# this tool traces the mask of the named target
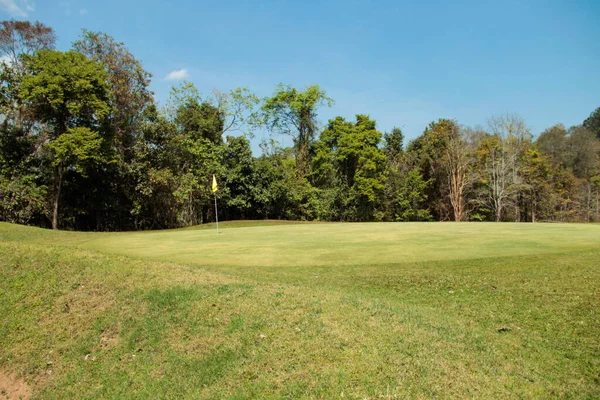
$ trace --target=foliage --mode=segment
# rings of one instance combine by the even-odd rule
[[[317,123],[318,107],[325,105],[330,106],[334,103],[318,85],[310,85],[303,91],[280,83],[271,97],[264,99],[261,109],[260,120],[270,131],[293,136],[299,175],[304,176],[309,160],[309,148],[317,132]]]
[[[355,123],[347,122],[342,116],[329,121],[329,125],[322,133],[319,141],[313,146],[313,168],[314,172],[311,178],[322,189],[331,189],[341,194],[341,198],[337,205],[338,209],[337,213],[343,220],[354,221],[365,221],[383,219],[378,209],[382,199],[385,180],[386,158],[384,153],[379,147],[383,135],[376,130],[376,123],[365,115],[357,115]]]
[[[41,123],[48,124],[48,145],[50,162],[53,167],[53,180],[54,188],[52,226],[55,230],[58,226],[58,213],[60,198],[65,173],[72,166],[77,172],[82,172],[81,164],[93,161],[109,162],[110,154],[101,154],[102,138],[97,136],[96,132],[101,131],[104,122],[110,111],[108,101],[110,90],[106,82],[106,73],[99,64],[86,58],[82,54],[72,51],[64,53],[52,50],[41,50],[34,56],[24,56],[25,63],[30,74],[23,78],[20,95],[27,107],[31,109]]]
[[[4,21],[0,27],[0,52],[6,61],[0,65],[0,172],[3,194],[1,219],[74,230],[128,230],[177,228],[214,221],[216,217],[210,183],[214,174],[219,182],[218,200],[220,221],[231,219],[279,219],[333,221],[449,221],[600,221],[600,145],[596,124],[598,109],[581,126],[567,127],[557,123],[534,140],[524,120],[514,113],[490,118],[487,127],[466,128],[451,118],[432,121],[420,135],[407,142],[400,127],[382,135],[372,117],[358,113],[353,121],[337,115],[321,128],[319,110],[334,103],[321,86],[311,84],[302,89],[279,83],[271,96],[261,99],[246,88],[202,93],[189,81],[173,87],[164,108],[157,105],[150,90],[151,75],[124,44],[104,33],[84,30],[70,52],[52,51],[56,38],[53,29],[36,22]],[[261,155],[254,154],[254,133],[257,129],[292,137],[292,147],[281,146],[274,134],[260,142]]]
[[[24,224],[41,223],[40,218],[45,217],[48,213],[47,205],[45,200],[47,193],[47,188],[36,184],[35,176],[16,176],[11,178],[0,175],[0,220],[20,224]]]
[[[109,35],[99,32],[93,32],[83,29],[80,39],[73,44],[73,49],[103,66],[106,73],[106,80],[110,88],[108,103],[110,107],[111,114],[110,119],[111,127],[118,139],[120,152],[123,157],[128,157],[127,151],[134,142],[144,110],[152,104],[154,98],[148,88],[150,82],[151,74],[144,70],[140,61],[133,56],[123,43],[117,42]]]
[[[397,221],[430,221],[433,219],[428,209],[426,209],[425,203],[427,199],[426,191],[431,182],[423,179],[418,169],[412,169],[405,177],[402,181],[396,196],[394,211],[395,209],[394,218]]]
[[[587,119],[583,122],[582,126],[587,129],[591,131],[595,134],[598,139],[600,139],[600,107],[597,108],[597,109],[593,111]]]
[[[24,56],[32,56],[38,51],[48,49],[53,49],[56,41],[56,35],[53,29],[37,21],[33,23],[29,21],[20,21],[11,20],[0,22],[0,56],[6,57],[6,65],[12,68],[19,78],[24,76],[27,72],[27,68],[23,61]]]
[[[24,59],[30,74],[25,77],[21,85],[21,96],[35,112],[36,116],[41,123],[48,123],[52,128],[51,134],[53,139],[65,133],[68,129],[83,126],[93,129],[98,129],[102,121],[110,113],[110,107],[107,101],[109,96],[110,89],[106,81],[106,74],[99,64],[74,51],[64,53],[52,50],[41,50],[34,56],[25,56]]]

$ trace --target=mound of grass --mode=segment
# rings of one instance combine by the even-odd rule
[[[577,225],[423,224],[335,224],[240,227],[218,235],[202,230],[109,234],[55,232],[0,223],[0,370],[27,380],[37,398],[267,398],[597,398],[600,394],[600,251],[597,247],[600,226]],[[150,251],[161,245],[168,254]],[[258,264],[261,251],[268,263]],[[258,249],[261,240],[269,243]]]

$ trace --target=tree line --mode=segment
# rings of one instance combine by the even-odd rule
[[[369,115],[357,114],[353,120],[338,116],[319,127],[318,111],[334,102],[318,84],[299,89],[280,84],[269,97],[261,99],[245,88],[202,96],[189,81],[174,86],[166,104],[159,108],[149,88],[151,76],[124,44],[103,33],[84,30],[68,52],[55,50],[56,35],[52,29],[38,22],[12,21],[0,22],[0,220],[56,228],[82,230],[118,230],[174,228],[209,222],[215,218],[210,187],[213,173],[218,179],[219,219],[279,219],[335,221],[568,221],[587,222],[600,221],[600,107],[580,125],[568,128],[560,124],[548,128],[535,139],[521,116],[510,114],[491,117],[485,127],[466,127],[449,118],[430,122],[421,135],[407,143],[399,127],[383,134]],[[272,132],[271,139],[261,142],[261,156],[254,156],[249,141],[258,129]],[[287,148],[279,144],[280,134],[291,137],[293,145]]]

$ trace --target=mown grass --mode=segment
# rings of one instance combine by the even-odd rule
[[[598,398],[600,394],[600,226],[582,225],[442,224],[335,224],[240,227],[218,235],[202,230],[109,234],[54,232],[0,223],[0,369],[26,377],[38,398],[231,398]],[[325,255],[333,257],[337,248],[339,259],[331,261]],[[264,255],[264,266],[256,262]]]

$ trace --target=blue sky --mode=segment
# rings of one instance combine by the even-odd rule
[[[358,113],[369,114],[378,121],[378,128],[385,132],[398,125],[408,138],[416,138],[430,121],[443,117],[454,118],[464,125],[484,125],[490,116],[511,112],[521,115],[535,135],[559,121],[568,126],[581,123],[600,103],[600,1],[418,1],[232,1],[222,0],[212,1],[42,0],[0,0],[0,18],[38,20],[54,28],[59,38],[57,48],[67,50],[83,28],[105,32],[123,42],[153,75],[152,88],[160,102],[165,102],[170,86],[177,81],[165,79],[171,72],[184,70],[203,94],[215,88],[225,91],[244,85],[262,97],[271,94],[278,81],[300,87],[317,82],[336,101],[334,108],[321,110],[321,123],[339,114],[351,120]]]

